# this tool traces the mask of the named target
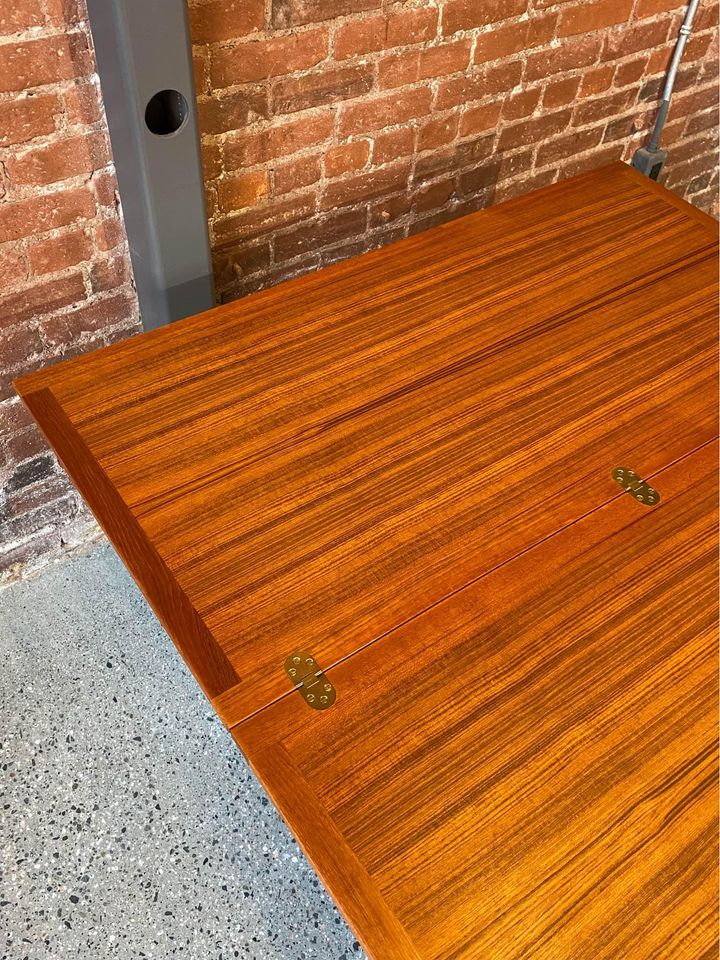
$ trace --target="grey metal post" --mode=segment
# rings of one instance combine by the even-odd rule
[[[143,324],[146,329],[157,327],[215,305],[188,22],[185,0],[88,0],[89,16]]]

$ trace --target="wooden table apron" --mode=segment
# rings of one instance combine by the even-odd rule
[[[16,385],[68,471],[368,951],[373,958],[700,958],[715,945],[716,669],[717,243],[715,222],[624,165],[617,163],[187,320],[22,378]],[[312,711],[288,680],[283,663],[297,649],[308,649],[338,693],[327,711]],[[658,488],[662,501],[650,508],[623,491],[610,474],[616,466],[631,467]]]

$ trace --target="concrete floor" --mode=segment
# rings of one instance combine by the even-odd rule
[[[114,553],[104,546],[0,592],[0,942],[3,960],[182,958],[189,960],[227,960],[231,958],[358,960],[364,955],[287,830]]]

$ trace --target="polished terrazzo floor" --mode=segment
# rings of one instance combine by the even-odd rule
[[[5,960],[184,958],[188,960],[227,960],[231,958],[357,960],[364,955],[290,835],[114,553],[104,546],[0,592],[0,956]]]

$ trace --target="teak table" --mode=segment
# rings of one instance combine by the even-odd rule
[[[623,164],[616,164],[203,314],[23,378],[16,385],[70,474],[371,957],[566,960],[708,960],[716,951],[717,785],[716,529],[717,493],[716,223]]]

